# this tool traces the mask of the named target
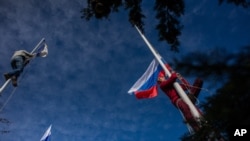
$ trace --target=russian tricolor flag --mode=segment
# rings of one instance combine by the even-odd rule
[[[136,82],[130,89],[128,92],[130,94],[135,94],[135,95],[138,99],[147,98],[152,98],[156,96],[157,96],[158,92],[157,86],[157,82],[158,76],[162,68],[156,60],[154,59],[149,66],[146,71]]]

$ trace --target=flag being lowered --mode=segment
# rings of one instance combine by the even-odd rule
[[[38,51],[37,56],[42,57],[46,57],[48,54],[48,47],[46,43],[44,43],[43,46],[38,49]]]
[[[142,76],[140,77],[130,89],[128,92],[128,93],[133,94],[139,99],[146,98],[152,98],[158,95],[157,82],[158,76],[162,68],[157,61],[157,60],[154,59],[149,66]]]
[[[41,141],[49,141],[49,139],[51,135],[51,129],[52,125],[51,124],[44,134],[40,140]]]

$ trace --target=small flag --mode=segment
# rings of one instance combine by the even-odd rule
[[[38,49],[38,51],[37,56],[42,57],[46,57],[48,54],[48,47],[46,43],[44,43],[44,46]]]
[[[52,125],[51,124],[44,134],[40,140],[41,141],[49,141],[49,139],[51,135],[51,129]]]
[[[135,95],[138,99],[147,98],[152,98],[158,95],[157,82],[158,76],[162,68],[156,60],[154,59],[149,66],[146,71],[136,82],[130,89],[128,92],[130,94],[135,94]]]

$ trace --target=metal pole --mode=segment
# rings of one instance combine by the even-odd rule
[[[35,47],[31,52],[33,54],[40,45],[41,43],[45,41],[45,38],[42,38],[41,40]]]
[[[12,79],[8,79],[0,89],[0,96],[1,94],[1,93],[9,83],[11,80]]]
[[[183,100],[189,107],[193,116],[196,118],[200,118],[201,116],[196,108],[188,97],[186,93],[184,91],[179,84],[180,83],[174,82],[174,87],[179,95]],[[159,63],[163,69],[165,73],[169,78],[171,75],[170,71],[167,69],[165,65],[161,59],[162,58],[153,47],[146,38],[141,32],[135,24],[135,27],[147,45],[148,47],[151,51],[156,59]]]

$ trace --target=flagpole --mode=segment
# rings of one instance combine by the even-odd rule
[[[10,78],[6,81],[5,82],[1,88],[0,89],[0,95],[2,92],[10,82],[11,80],[11,78]],[[42,38],[41,40],[34,48],[31,52],[32,55],[36,50],[41,44],[41,43],[45,41],[45,38]]]
[[[41,43],[45,41],[45,38],[42,38],[40,41],[31,52],[32,55],[40,45]]]
[[[196,108],[188,97],[186,93],[184,91],[179,84],[180,83],[175,82],[173,83],[174,87],[179,95],[183,100],[189,107],[193,116],[193,117],[198,118],[202,117],[201,116]],[[151,51],[156,59],[159,63],[163,69],[165,73],[169,78],[171,75],[170,71],[167,69],[161,58],[163,58],[160,55],[149,42],[146,38],[141,32],[135,24],[135,27],[137,31],[138,31],[140,35],[147,45],[148,47]]]

